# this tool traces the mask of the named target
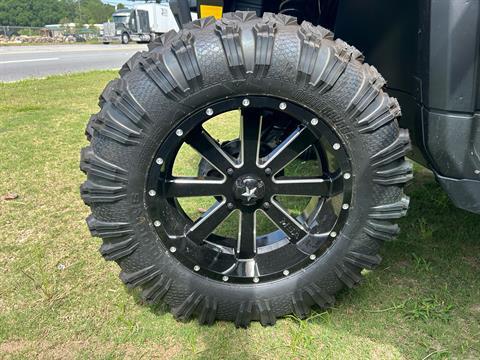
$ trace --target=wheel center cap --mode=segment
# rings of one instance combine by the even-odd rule
[[[239,177],[235,182],[233,192],[234,190],[234,195],[237,200],[241,201],[242,204],[249,206],[254,205],[264,197],[265,193],[265,184],[261,179],[254,175],[244,175]]]

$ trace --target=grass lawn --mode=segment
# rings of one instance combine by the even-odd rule
[[[118,279],[117,264],[105,262],[97,251],[101,241],[90,237],[84,219],[89,212],[80,199],[79,186],[85,177],[79,170],[79,150],[85,145],[84,128],[90,114],[97,111],[97,98],[107,81],[116,76],[115,72],[94,72],[85,74],[61,76],[0,85],[0,196],[12,191],[20,195],[16,200],[0,201],[0,358],[118,358],[255,358],[275,359],[308,358],[441,359],[445,358],[480,359],[480,217],[455,208],[428,172],[416,167],[416,180],[406,187],[412,199],[409,216],[401,221],[403,231],[398,241],[386,244],[383,250],[384,260],[378,270],[366,273],[364,285],[340,295],[334,308],[303,321],[291,317],[278,321],[275,327],[263,328],[256,322],[248,329],[236,329],[231,323],[217,323],[210,327],[200,327],[196,321],[177,323],[163,306],[149,307],[140,304],[135,292],[127,290]]]

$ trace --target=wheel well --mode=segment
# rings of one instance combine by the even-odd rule
[[[333,29],[335,22],[339,0],[280,0],[276,1],[262,0],[224,0],[224,12],[232,12],[238,10],[243,10],[256,11],[260,17],[265,12],[269,12],[280,13],[297,17],[301,21],[306,20],[315,25],[321,25],[329,29]]]

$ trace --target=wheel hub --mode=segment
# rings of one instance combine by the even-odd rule
[[[259,203],[264,198],[265,194],[265,184],[258,176],[251,174],[239,176],[235,182],[233,188],[234,198],[238,201],[245,206],[253,206]]]

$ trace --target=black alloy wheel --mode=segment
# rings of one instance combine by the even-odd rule
[[[178,124],[171,132],[155,154],[147,179],[145,192],[149,194],[146,203],[150,219],[167,249],[187,267],[207,277],[220,281],[239,282],[257,282],[279,278],[304,268],[327,250],[346,221],[351,194],[351,168],[345,148],[340,139],[326,123],[310,111],[289,101],[271,97],[246,95],[220,101],[198,110]],[[236,109],[241,109],[240,156],[234,158],[222,149],[202,125],[212,117]],[[172,175],[176,155],[184,142],[192,147],[217,170],[216,176],[176,177]],[[263,113],[275,118],[287,116],[297,124],[267,156],[260,157],[261,140],[269,135],[262,131]],[[277,176],[285,167],[310,148],[314,150],[316,163],[321,175],[311,176]],[[217,196],[218,200],[196,221],[192,222],[179,203],[179,197]],[[282,196],[312,197],[309,211],[296,218],[291,215],[275,197]],[[216,235],[215,230],[234,210],[240,214],[237,237],[232,239]],[[257,237],[256,215],[258,211],[263,212],[280,230]],[[342,205],[337,215],[330,200],[338,195],[342,197]],[[338,164],[337,168],[332,169],[332,164]],[[332,154],[329,161],[327,154]]]

